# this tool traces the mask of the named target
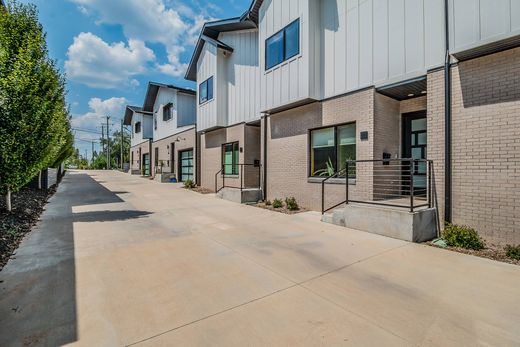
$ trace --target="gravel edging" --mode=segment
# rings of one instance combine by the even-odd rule
[[[18,192],[12,194],[12,212],[6,210],[5,198],[0,199],[0,272],[15,253],[25,235],[29,233],[38,220],[46,205],[49,199],[56,191],[56,185],[48,190],[42,190],[30,188],[23,188]]]

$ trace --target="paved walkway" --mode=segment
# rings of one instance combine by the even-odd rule
[[[0,346],[75,344],[85,346],[294,346],[298,345],[395,346],[520,346],[520,267],[450,252],[321,223],[316,212],[290,216],[236,204],[184,190],[177,186],[158,183],[116,172],[71,172],[65,178],[37,227],[24,241],[16,256],[0,274]]]

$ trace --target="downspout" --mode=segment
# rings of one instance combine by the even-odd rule
[[[451,107],[451,70],[449,36],[449,0],[445,0],[445,37],[446,49],[444,70],[445,92],[445,201],[444,216],[445,222],[451,222],[452,218],[452,139],[451,132],[452,134]]]
[[[153,177],[152,178],[155,176],[153,172],[154,169],[155,171],[155,166],[153,166],[153,170],[152,171],[153,160],[154,160],[152,152],[152,143],[153,139],[149,139],[149,177]]]
[[[267,126],[268,114],[264,114],[264,124],[263,145],[263,200],[266,201],[267,199]]]

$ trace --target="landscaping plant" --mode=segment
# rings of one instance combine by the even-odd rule
[[[193,180],[189,179],[184,182],[184,188],[188,189],[192,189],[196,187],[195,182],[194,184]]]
[[[272,203],[272,207],[275,208],[281,208],[283,207],[283,203],[281,199],[274,199]]]
[[[505,248],[506,253],[507,257],[508,257],[515,260],[520,260],[520,244],[515,246],[511,245],[507,245]]]
[[[287,197],[285,200],[286,205],[288,210],[293,211],[299,210],[299,207],[297,203],[295,198],[293,197]]]
[[[472,228],[465,226],[456,225],[447,223],[442,234],[442,236],[446,241],[449,246],[458,247],[468,249],[479,250],[484,248],[484,242],[478,234],[477,231]]]
[[[65,100],[65,80],[54,62],[48,56],[45,34],[41,25],[38,21],[38,14],[35,5],[20,4],[12,0],[7,10],[0,6],[0,194],[5,195],[6,209],[11,210],[11,193],[17,191],[31,180],[42,169],[52,166],[71,154],[73,139],[70,131],[69,114]]]

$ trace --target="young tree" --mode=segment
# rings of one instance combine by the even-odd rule
[[[45,33],[38,20],[38,14],[34,5],[19,4],[13,0],[8,6],[7,10],[0,8],[0,193],[6,196],[7,210],[11,209],[10,196],[26,184],[42,169],[56,163],[61,158],[71,153],[71,137],[68,112],[65,100],[65,80],[54,63],[48,56]]]

